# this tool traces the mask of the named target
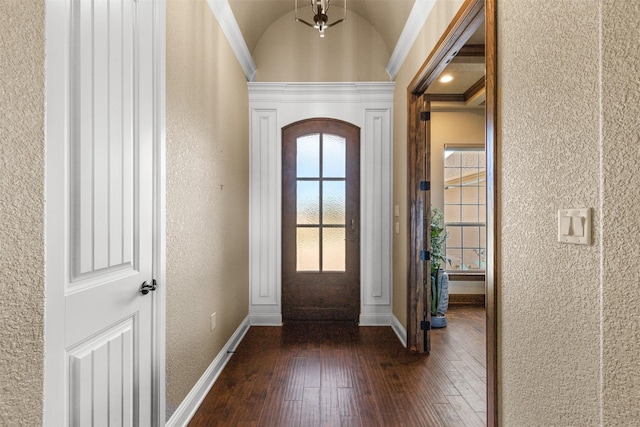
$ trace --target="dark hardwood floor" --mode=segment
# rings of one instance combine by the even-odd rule
[[[386,426],[482,426],[486,425],[485,312],[483,307],[453,307],[448,314],[449,327],[432,331],[432,350],[429,356],[410,353],[403,347],[390,327],[361,327],[345,322],[292,322],[280,327],[254,327],[250,329],[191,421],[189,426]]]

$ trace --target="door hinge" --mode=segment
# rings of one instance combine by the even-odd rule
[[[431,328],[430,322],[425,320],[423,320],[422,322],[421,320],[420,326],[421,330],[430,330]]]
[[[430,121],[430,111],[424,111],[420,113],[420,121]]]
[[[429,260],[431,255],[429,251],[423,250],[421,250],[420,253],[420,260],[425,261]]]
[[[430,181],[420,181],[420,190],[423,191],[430,191]]]

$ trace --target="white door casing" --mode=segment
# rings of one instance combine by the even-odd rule
[[[392,306],[392,151],[392,114],[394,82],[374,82],[370,83],[248,83],[250,110],[250,320],[252,325],[278,325],[282,323],[281,305],[281,185],[282,127],[294,122],[311,118],[330,118],[342,120],[360,127],[361,195],[361,294],[360,325],[391,325],[393,321]]]
[[[163,379],[157,376],[163,353],[163,292],[153,292],[143,295],[138,291],[142,283],[162,278],[163,215],[158,209],[163,183],[163,87],[164,35],[164,2],[155,0],[48,0],[47,6],[46,211],[46,300],[44,425],[151,425],[162,419]]]

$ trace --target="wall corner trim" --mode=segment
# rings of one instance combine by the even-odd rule
[[[391,80],[394,80],[415,41],[432,9],[436,2],[435,0],[416,0],[403,30],[399,38],[386,67],[386,70],[389,75]]]
[[[404,327],[398,319],[394,316],[392,316],[392,322],[391,326],[393,330],[402,344],[406,349],[407,346],[407,335],[405,327]]]
[[[247,81],[252,82],[256,80],[256,67],[254,61],[245,41],[231,8],[227,0],[206,0],[209,6],[219,24],[244,72],[246,77]]]
[[[230,351],[235,350],[244,337],[250,327],[249,316],[247,316],[241,323],[233,334],[185,398],[166,424],[167,427],[186,426],[193,416],[230,359],[232,355]]]

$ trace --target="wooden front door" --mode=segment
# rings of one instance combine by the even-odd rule
[[[311,119],[292,124],[283,129],[282,200],[282,311],[284,320],[357,320],[360,313],[360,245],[359,241],[360,207],[360,169],[359,128],[346,122],[329,119]]]

